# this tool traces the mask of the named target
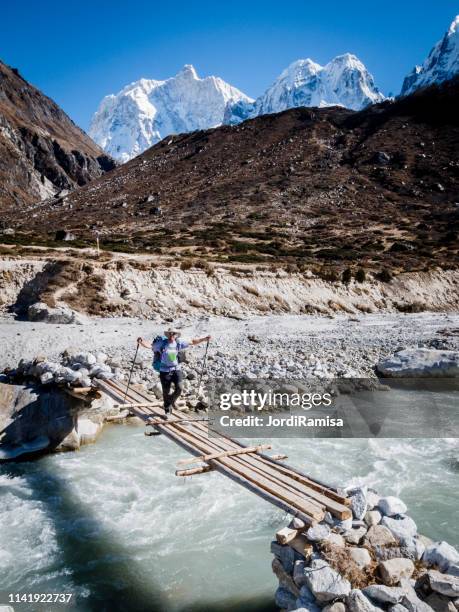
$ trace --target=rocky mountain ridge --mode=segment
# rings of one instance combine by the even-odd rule
[[[452,22],[448,30],[442,38],[432,49],[427,58],[421,66],[416,66],[412,71],[405,79],[402,86],[401,95],[407,95],[423,87],[429,86],[434,83],[441,83],[450,79],[459,73],[459,14]]]
[[[141,155],[71,195],[63,202],[51,198],[36,207],[29,207],[8,218],[23,243],[54,240],[57,227],[68,230],[83,244],[92,244],[94,227],[100,230],[102,247],[109,250],[151,252],[178,258],[275,265],[291,263],[306,266],[342,267],[359,265],[374,269],[423,270],[438,265],[454,268],[458,260],[459,209],[456,204],[459,170],[456,158],[459,136],[459,127],[456,109],[459,97],[459,82],[451,81],[393,102],[386,101],[357,112],[338,107],[317,109],[295,108],[276,114],[263,115],[234,126],[227,126],[167,138]]]
[[[17,205],[34,203],[64,190],[70,190],[100,176],[106,171],[115,167],[114,161],[103,152],[54,102],[25,80],[18,71],[0,62],[0,210],[10,209],[14,210]]]

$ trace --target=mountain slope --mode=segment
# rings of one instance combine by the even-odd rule
[[[225,123],[235,124],[244,119],[270,113],[280,112],[287,109],[301,106],[310,107],[343,106],[350,109],[359,110],[371,104],[381,102],[386,98],[376,87],[372,76],[358,58],[350,54],[346,54],[336,57],[323,67],[310,59],[294,61],[276,80],[270,88],[251,105],[247,105],[242,109],[240,103],[226,109]]]
[[[188,132],[217,126],[222,123],[225,109],[228,103],[240,101],[251,102],[250,98],[218,77],[199,78],[193,66],[185,65],[175,77],[162,81],[142,79],[129,85],[115,95],[110,95],[104,98],[93,118],[90,129],[90,134],[101,147],[116,159],[124,162],[134,157],[166,136],[172,134]]]
[[[423,269],[436,265],[457,266],[459,211],[457,204],[459,165],[455,160],[459,141],[459,123],[456,110],[459,99],[459,83],[450,81],[442,87],[434,87],[391,103],[385,102],[357,112],[341,108],[308,109],[300,108],[258,117],[236,126],[227,126],[168,138],[109,174],[70,195],[66,207],[53,199],[38,209],[29,209],[11,220],[27,242],[52,236],[56,227],[65,227],[91,245],[93,225],[101,229],[104,248],[137,251],[148,250],[176,258],[180,254],[214,258],[222,261],[285,262],[328,265],[355,264],[376,267]]]
[[[114,162],[81,130],[68,117],[54,102],[22,78],[17,71],[0,62],[0,211],[10,208],[14,208],[19,204],[36,202],[63,189],[72,189],[76,186],[82,185],[99,176],[105,171],[114,167]]]
[[[424,62],[421,66],[416,66],[409,75],[405,78],[402,86],[401,95],[407,95],[419,89],[436,83],[440,83],[452,78],[459,73],[459,15],[455,17],[448,30],[443,37],[433,48]]]

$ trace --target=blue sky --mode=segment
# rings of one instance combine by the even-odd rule
[[[22,0],[3,3],[0,27],[0,59],[19,69],[26,78],[52,98],[84,129],[88,128],[91,116],[102,97],[141,77],[164,79],[175,74],[186,63],[194,64],[200,76],[217,75],[254,97],[262,93],[288,64],[297,59],[309,57],[323,64],[339,53],[349,52],[356,54],[373,74],[377,84],[384,93],[398,93],[404,75],[417,63],[422,62],[432,46],[444,33],[459,9],[458,1],[406,0],[363,1],[341,0],[290,1],[248,0],[244,2],[212,1],[168,1],[118,0],[66,2],[62,0]]]

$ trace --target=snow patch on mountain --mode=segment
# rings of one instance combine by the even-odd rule
[[[401,95],[408,95],[421,88],[436,83],[440,83],[450,79],[459,73],[459,15],[455,17],[448,30],[440,41],[433,47],[424,63],[420,66],[416,66],[409,75],[405,78],[402,86]]]
[[[168,135],[209,128],[221,125],[227,105],[239,102],[251,104],[253,100],[218,77],[199,78],[193,66],[185,65],[175,76],[164,81],[145,79],[141,79],[123,88],[118,94],[105,96],[92,120],[89,133],[94,140],[108,153],[122,162],[128,161]]]
[[[302,106],[311,107],[343,106],[355,110],[359,110],[370,104],[381,102],[386,98],[376,87],[372,76],[361,61],[354,55],[348,53],[336,57],[323,67],[310,59],[297,60],[281,73],[271,87],[252,104],[240,103],[228,107],[225,116],[225,123],[235,124],[247,118],[269,113],[280,112],[289,108]]]

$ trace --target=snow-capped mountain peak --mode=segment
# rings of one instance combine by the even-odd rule
[[[256,100],[252,116],[267,113],[279,112],[288,108],[300,106],[316,106],[321,107],[335,105],[341,105],[358,111],[369,104],[379,102],[385,99],[375,86],[373,78],[359,59],[354,55],[347,53],[336,57],[323,67],[310,59],[298,60],[288,66],[265,93]]]
[[[185,65],[175,76],[163,81],[143,78],[124,87],[118,94],[105,96],[92,120],[89,133],[95,141],[114,157],[121,161],[127,161],[145,150],[169,134],[187,132],[216,126],[222,124],[226,106],[238,102],[251,103],[253,100],[218,77],[211,77],[200,78],[192,65]]]
[[[416,66],[412,71],[404,80],[401,92],[401,95],[407,95],[420,88],[428,86],[434,83],[440,83],[450,79],[459,73],[459,15],[454,18],[449,28],[441,40],[433,47],[424,63],[420,66]]]

